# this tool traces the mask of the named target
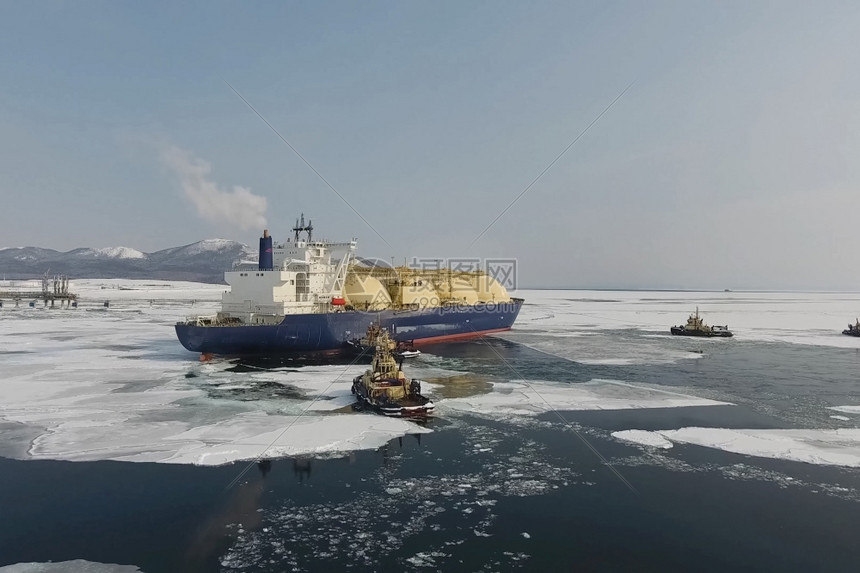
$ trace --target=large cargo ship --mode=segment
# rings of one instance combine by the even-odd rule
[[[175,325],[177,336],[186,349],[199,353],[238,356],[269,355],[345,350],[357,342],[373,323],[387,330],[395,341],[418,344],[470,338],[511,329],[524,300],[510,297],[504,286],[483,271],[460,271],[449,268],[423,269],[362,264],[355,256],[356,241],[336,242],[312,240],[312,223],[305,225],[303,216],[293,229],[295,235],[282,244],[275,244],[266,230],[260,240],[259,263],[253,268],[238,268],[224,273],[230,289],[223,294],[221,311],[212,316],[197,316]]]

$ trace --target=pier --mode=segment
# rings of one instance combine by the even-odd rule
[[[43,301],[44,306],[77,307],[77,295],[69,291],[69,279],[64,276],[49,277],[45,275],[41,280],[41,290],[29,290],[25,287],[10,286],[6,287],[0,287],[0,309],[4,305],[4,301],[11,300],[17,308],[22,301],[29,301],[30,306],[35,306],[35,301]]]

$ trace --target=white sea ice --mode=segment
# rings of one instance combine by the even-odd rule
[[[860,415],[860,406],[854,405],[847,405],[843,406],[828,407],[828,409],[839,412],[851,414]]]
[[[354,404],[356,400],[349,390],[344,390],[341,395],[339,395],[329,398],[314,400],[303,409],[306,411],[331,411],[340,409]]]
[[[297,369],[291,368],[264,370],[260,370],[260,376],[282,383],[287,383],[291,386],[301,389],[312,395],[337,396],[344,390],[349,393],[353,378],[362,373],[369,367],[365,364],[353,364],[351,365],[334,365],[306,366]]]
[[[528,290],[518,292],[526,301],[512,332],[505,336],[539,349],[583,363],[607,364],[606,360],[624,360],[628,363],[660,363],[696,357],[684,352],[694,347],[706,349],[733,342],[725,339],[692,339],[669,336],[669,327],[682,323],[698,306],[707,324],[728,325],[735,335],[735,340],[778,342],[860,349],[860,339],[840,334],[846,324],[854,322],[860,305],[860,293],[728,292],[672,292],[557,290]],[[641,341],[618,341],[625,356],[606,356],[605,349],[590,347],[589,340],[604,331],[624,329],[650,331],[665,338],[665,343],[645,344]],[[585,337],[573,344],[568,343],[571,337]]]
[[[611,380],[595,380],[585,383],[561,383],[519,380],[503,383],[493,383],[493,392],[462,398],[438,400],[437,407],[443,409],[494,416],[533,415],[556,410],[612,410],[727,405],[728,403],[693,396],[669,390]]]
[[[40,563],[35,562],[21,563],[0,567],[0,573],[133,573],[141,571],[138,567],[129,565],[109,564],[93,562],[79,559],[69,561]]]
[[[171,324],[189,314],[216,312],[225,286],[183,282],[112,280],[74,280],[71,288],[81,296],[79,309],[11,308],[6,304],[0,312],[0,393],[0,429],[13,428],[0,442],[3,455],[27,458],[83,460],[112,459],[208,464],[255,458],[274,442],[266,456],[373,448],[393,437],[427,430],[409,422],[359,414],[331,414],[351,403],[350,382],[364,367],[325,366],[237,372],[227,360],[201,364],[178,344]],[[571,291],[527,291],[527,303],[511,334],[513,339],[554,354],[589,363],[660,362],[698,356],[690,351],[748,339],[851,346],[859,341],[837,333],[860,302],[860,295],[761,293],[634,293]],[[534,415],[552,410],[590,410],[700,406],[724,403],[656,387],[596,379],[583,385],[521,380],[494,384],[488,394],[452,399],[434,398],[440,415],[462,412],[496,416]],[[664,334],[667,326],[681,321],[699,303],[711,323],[728,323],[736,330],[736,341],[679,340]],[[607,351],[601,331],[631,328],[653,331],[654,344],[637,342]],[[414,363],[420,377],[443,377],[463,362],[424,355]],[[860,413],[860,406],[835,406],[832,410],[851,415]],[[241,399],[247,392],[258,392],[252,402]],[[278,389],[296,389],[295,395],[278,394]],[[432,395],[436,387],[428,383],[425,390]]]
[[[661,439],[673,442],[692,444],[747,455],[825,465],[860,467],[860,429],[739,429],[687,427],[679,429],[649,432],[641,430],[632,430],[612,433],[617,438],[646,445],[651,445]]]
[[[279,417],[256,413],[241,416],[230,422],[198,427],[178,435],[165,437],[165,442],[178,441],[181,445],[175,455],[155,461],[171,463],[193,463],[199,465],[218,465],[239,459],[269,458],[307,454],[335,453],[380,447],[397,435],[427,433],[432,431],[407,421],[370,414],[322,416]],[[133,461],[147,456],[143,454],[126,459]]]
[[[612,432],[612,436],[620,440],[635,443],[642,445],[664,449],[669,449],[673,447],[672,442],[666,439],[658,433],[649,431],[632,429],[628,430]]]
[[[321,454],[375,448],[398,436],[430,431],[411,422],[362,413],[327,413],[351,405],[350,382],[364,367],[326,366],[253,371],[236,370],[228,359],[202,364],[178,343],[171,325],[186,314],[214,309],[224,286],[159,281],[83,280],[73,289],[82,297],[79,309],[3,308],[0,312],[0,394],[0,449],[3,455],[22,459],[113,460],[206,464],[222,464],[237,460],[305,454]],[[104,309],[99,301],[110,298],[110,309]]]

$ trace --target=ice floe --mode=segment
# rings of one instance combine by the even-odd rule
[[[40,563],[35,562],[21,563],[0,567],[0,573],[133,573],[141,571],[138,567],[126,565],[99,563],[78,559],[69,561]]]
[[[313,401],[305,407],[305,411],[329,411],[338,410],[349,406],[355,403],[357,401],[348,389],[341,395],[323,399],[317,399]]]
[[[850,405],[842,406],[829,407],[828,409],[839,412],[851,414],[860,415],[860,406]]]
[[[311,454],[338,453],[362,449],[373,449],[383,445],[396,436],[426,433],[430,430],[401,419],[396,419],[375,415],[355,415],[279,417],[256,413],[245,415],[226,423],[197,427],[182,434],[164,438],[165,442],[179,441],[182,445],[174,455],[157,461],[172,463],[192,463],[200,465],[218,465],[239,459],[269,458]],[[140,455],[130,459],[139,459]]]
[[[495,416],[531,415],[560,410],[616,410],[646,408],[659,408],[728,405],[728,403],[698,397],[664,389],[610,380],[595,380],[585,383],[560,383],[521,380],[493,383],[493,392],[462,398],[439,400],[436,407],[449,410]]]
[[[612,433],[615,438],[650,446],[661,440],[702,446],[739,454],[824,465],[860,467],[860,428],[828,429],[741,429],[686,427],[681,429],[653,431],[631,430]]]
[[[635,443],[642,445],[664,449],[669,449],[673,447],[672,442],[668,440],[658,433],[649,431],[632,429],[634,430],[628,430],[612,432],[612,436],[620,440]]]

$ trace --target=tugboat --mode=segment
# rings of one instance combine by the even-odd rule
[[[379,329],[375,334],[375,349],[371,369],[353,379],[352,391],[361,402],[388,416],[398,416],[405,417],[429,415],[435,407],[432,401],[420,394],[421,388],[420,379],[407,379],[396,361],[392,352],[397,345],[390,338],[386,329]]]
[[[849,324],[847,329],[846,329],[841,332],[845,335],[860,337],[860,319],[856,319],[855,325]]]
[[[377,338],[383,329],[378,322],[374,322],[369,327],[364,337],[346,343],[356,352],[363,353],[375,347]],[[414,358],[421,355],[421,351],[416,349],[412,340],[405,340],[396,342],[393,353],[396,359],[407,358]]]
[[[733,337],[732,332],[728,330],[728,326],[707,326],[700,317],[698,308],[697,306],[695,314],[691,314],[688,319],[686,325],[678,326],[673,326],[670,330],[672,335],[706,337]]]
[[[379,322],[375,321],[370,324],[364,336],[350,343],[359,351],[363,352],[375,347],[379,335],[383,330]]]

